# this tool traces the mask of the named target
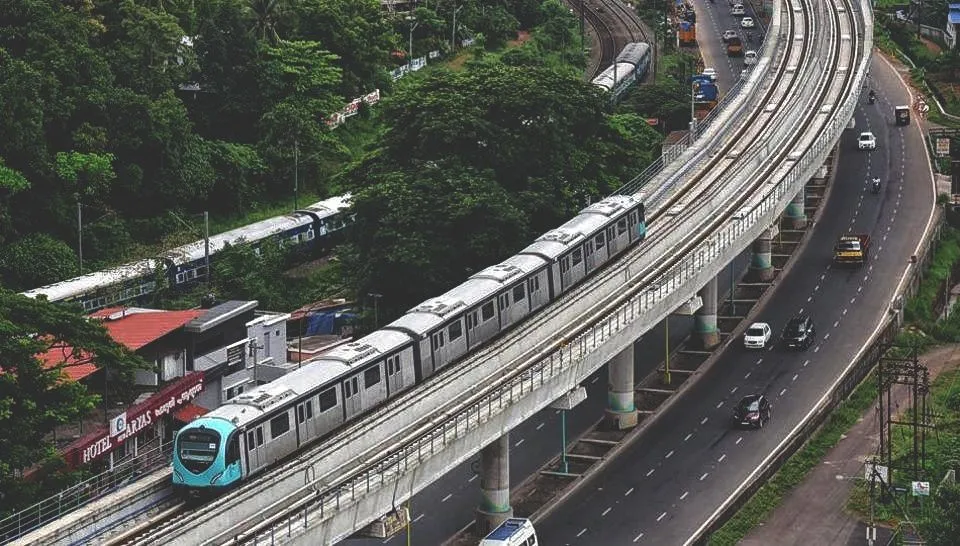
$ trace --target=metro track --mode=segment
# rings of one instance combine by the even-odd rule
[[[419,389],[396,400],[341,431],[270,474],[246,484],[231,494],[199,508],[182,512],[158,527],[146,529],[146,533],[116,543],[172,542],[189,525],[233,513],[233,507],[269,489],[279,473],[305,475],[313,462],[334,455],[339,446],[371,431],[385,420],[404,421],[395,417],[416,410],[417,403],[429,392],[442,392],[464,373],[486,361],[502,361],[497,355],[530,339],[535,331],[549,331],[551,319],[574,304],[582,295],[624,275],[634,262],[645,261],[646,266],[627,291],[619,291],[593,306],[602,310],[591,314],[598,317],[624,299],[624,292],[634,293],[678,263],[689,250],[697,247],[713,229],[730,220],[730,216],[749,202],[751,193],[762,186],[767,176],[776,170],[778,161],[792,163],[786,159],[803,138],[797,133],[772,161],[767,161],[748,191],[733,192],[739,197],[724,199],[723,194],[735,181],[743,153],[734,154],[736,142],[751,142],[775,121],[774,112],[758,108],[739,125],[733,138],[725,138],[726,144],[693,179],[650,214],[649,241],[633,249],[616,263],[585,281],[577,290],[551,305],[548,312],[541,312]],[[434,428],[463,406],[502,386],[531,368],[531,359],[557,345],[576,337],[590,321],[580,320],[578,328],[566,328],[564,335],[541,340],[535,348],[510,357],[510,366],[499,365],[497,372],[473,383],[480,386],[428,414],[441,413],[424,424],[414,423],[404,426],[388,441],[380,442],[355,459],[354,471],[332,482],[342,485],[361,473],[385,451],[390,455]],[[272,511],[258,511],[255,517],[206,539],[205,543],[219,543],[250,529],[251,520],[270,522],[277,513],[289,513],[290,499],[310,497],[317,488],[330,489],[313,480],[311,484],[296,490],[282,502],[274,503]],[[779,71],[774,84],[767,86],[759,104],[786,104],[797,97],[802,70]],[[783,65],[790,66],[789,61],[810,62],[813,24],[804,25],[805,38],[798,49],[793,39],[787,42]],[[724,211],[714,216],[707,229],[683,233],[680,241],[671,242],[668,232],[678,233],[686,221],[706,208]],[[820,76],[819,91],[800,108],[811,108],[836,86],[828,85],[834,73],[825,72]],[[656,260],[655,249],[666,245],[677,249],[668,260]],[[841,47],[833,44],[829,66],[838,67]],[[695,204],[678,214],[669,214],[670,209],[683,202]],[[834,12],[833,27],[841,28],[839,13]],[[811,116],[803,125],[808,128],[818,116]],[[848,86],[852,71],[848,70],[843,84]],[[789,16],[795,26],[797,16],[792,9]],[[834,109],[843,100],[833,100]],[[785,36],[794,37],[793,28]],[[291,503],[298,506],[303,503],[295,500]]]
[[[592,3],[588,0],[569,0],[569,4],[574,11],[574,15],[578,17],[582,10],[584,18],[594,30],[598,39],[600,50],[600,62],[588,79],[592,80],[611,65],[625,44],[618,44],[618,28],[625,30],[630,42],[643,41],[650,41],[639,23],[639,17],[633,10],[617,0],[599,0],[599,6]],[[604,17],[604,13],[609,13],[613,15],[615,22],[611,22]],[[603,13],[598,10],[601,5],[604,9]]]

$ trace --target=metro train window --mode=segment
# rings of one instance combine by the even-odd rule
[[[271,438],[275,439],[282,435],[290,430],[290,425],[289,414],[286,412],[270,420]]]
[[[572,252],[572,265],[575,266],[581,263],[583,259],[582,249],[577,249]]]
[[[431,345],[434,352],[445,345],[445,336],[443,330],[432,335],[431,340]]]
[[[388,376],[392,376],[396,374],[400,371],[400,357],[401,356],[397,355],[392,357],[387,358],[386,363],[387,372]],[[459,325],[459,321],[457,324]]]
[[[226,456],[226,464],[228,465],[233,463],[239,460],[240,456],[239,443],[239,437],[235,435],[229,439]]]
[[[539,275],[527,280],[529,292],[532,293],[530,294],[540,291]]]
[[[587,241],[583,246],[584,250],[586,256],[590,256],[593,255],[594,251],[594,247],[591,241]]]
[[[478,324],[478,316],[476,310],[467,315],[466,319],[467,325],[468,330],[475,328]]]
[[[297,408],[297,421],[298,423],[302,423],[306,420],[305,414],[305,410],[304,405],[298,405]]]
[[[604,232],[603,234],[602,232],[595,236],[595,237],[594,241],[597,248],[604,246],[605,242]]]
[[[560,259],[560,268],[561,274],[566,273],[570,268],[570,256],[566,256]]]
[[[625,233],[627,230],[627,224],[626,219],[621,219],[616,223],[617,231],[618,235]]]
[[[321,393],[319,396],[319,409],[321,413],[337,406],[337,396],[335,388],[329,388]]]
[[[491,301],[481,307],[481,319],[485,322],[493,318],[494,314],[494,306],[492,301]]]
[[[461,337],[462,335],[462,323],[458,320],[449,326],[448,330],[449,338],[451,342]]]
[[[371,388],[380,383],[381,378],[381,374],[379,366],[376,366],[369,369],[364,372],[365,389]]]
[[[313,229],[314,228],[311,228],[303,234],[302,233],[302,237],[304,241],[309,241],[314,239],[315,237],[315,233]]]
[[[306,415],[307,419],[312,419],[313,417],[312,400],[308,400],[305,405],[306,409]]]
[[[501,294],[498,298],[499,309],[504,310],[508,308],[510,304],[509,294]]]
[[[525,289],[523,283],[516,285],[513,289],[513,297],[514,301],[519,301],[524,299],[525,295]]]

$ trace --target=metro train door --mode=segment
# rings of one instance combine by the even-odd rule
[[[343,388],[343,400],[346,419],[349,419],[356,414],[361,413],[363,409],[362,398],[359,387],[359,378],[355,376],[342,382]]]
[[[606,235],[608,248],[610,257],[618,253],[620,249],[616,235],[616,227],[613,223],[606,228]]]
[[[588,274],[594,270],[597,262],[596,255],[592,239],[587,239],[583,244],[584,257],[585,263],[585,272]]]
[[[264,445],[263,426],[259,425],[251,429],[246,432],[246,442],[248,466],[248,473],[253,473],[259,470],[262,466],[266,464],[268,459],[263,451],[265,451],[263,445]]]

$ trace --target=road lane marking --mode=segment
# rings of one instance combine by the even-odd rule
[[[468,483],[470,483],[474,481],[477,477],[476,473],[475,475],[468,479]]]
[[[665,459],[669,459],[674,453],[674,450],[672,450],[665,455]]]
[[[701,420],[700,424],[703,425],[708,421],[708,417],[705,417]]]
[[[638,542],[644,535],[645,534],[641,533],[637,535],[633,540],[634,543]]]
[[[739,436],[735,443],[735,444],[739,445],[742,441],[743,439],[742,435],[740,438]]]
[[[722,454],[718,459],[718,463],[722,462],[726,457],[726,454]]]
[[[709,474],[710,473],[704,473],[701,477],[700,475],[699,481],[703,481]]]
[[[575,536],[578,538],[584,534],[587,530],[588,529],[584,528]]]
[[[415,523],[425,517],[425,514],[421,513],[420,515],[416,517],[413,521]]]
[[[683,441],[685,442],[689,440],[692,436],[692,433],[688,433],[684,439]]]
[[[607,509],[602,512],[602,517],[607,515],[612,509],[613,508],[609,507]]]
[[[546,424],[542,422],[541,423],[537,425],[536,430],[540,430]]]
[[[447,494],[441,501],[442,503],[447,501],[448,500],[452,497],[452,494]]]
[[[646,474],[647,477],[651,476],[655,471],[654,467],[653,469],[652,467]]]
[[[796,378],[797,380],[799,374],[795,374],[792,379],[792,381],[796,381]]]
[[[526,439],[520,439],[519,441],[515,443],[515,447],[519,447],[525,440]]]
[[[668,512],[664,512],[657,518],[657,522],[663,521],[661,520],[666,517],[667,513]]]
[[[737,388],[736,386],[731,389],[731,394],[733,394],[738,390],[738,386]]]
[[[628,489],[624,495],[625,497],[630,495],[634,490],[635,489],[631,487],[629,490]]]
[[[718,409],[723,406],[724,402],[722,400],[717,404],[716,408]]]
[[[803,367],[806,367],[810,362],[810,360],[805,360],[803,364]]]
[[[688,496],[689,492],[687,491],[686,491],[680,496],[680,500],[683,500]]]
[[[787,389],[785,387],[781,392],[780,390],[779,396],[783,396],[785,393]]]

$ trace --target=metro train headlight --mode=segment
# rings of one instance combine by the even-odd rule
[[[224,471],[221,471],[212,477],[210,481],[210,485],[213,485],[220,480],[224,473]]]

